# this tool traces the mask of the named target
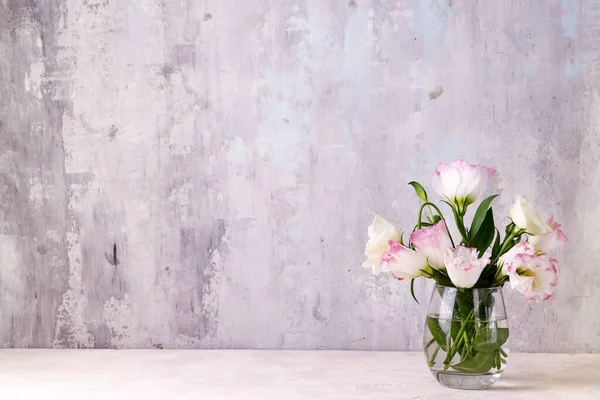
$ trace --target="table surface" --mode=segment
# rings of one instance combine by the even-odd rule
[[[333,351],[156,350],[0,350],[0,398],[5,399],[235,399],[400,399],[423,400],[486,399],[600,399],[600,355],[515,354],[511,354],[505,373],[492,389],[481,391],[461,391],[444,388],[437,383],[427,369],[422,353]]]

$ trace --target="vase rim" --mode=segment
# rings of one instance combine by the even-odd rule
[[[468,290],[501,290],[503,286],[488,287],[484,287],[474,288],[473,287],[469,288],[459,288],[451,286],[442,285],[438,284],[435,284],[436,287],[438,287],[446,289],[452,289],[459,290],[457,289]]]

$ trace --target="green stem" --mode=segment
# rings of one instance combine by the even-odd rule
[[[461,236],[463,240],[464,245],[467,246],[469,245],[469,234],[464,224],[464,216],[460,214],[456,214],[455,218],[456,220],[457,227]]]
[[[458,227],[461,234],[462,235],[465,246],[469,246],[469,234],[464,224],[464,216],[460,214],[458,214],[458,221],[460,224]]]
[[[513,225],[511,229],[511,234],[507,235],[502,244],[500,250],[490,264],[494,265],[493,264],[498,261],[498,260],[504,253],[510,249],[510,247],[508,247],[514,244],[512,242],[514,238],[519,237],[524,233],[524,230],[520,229],[515,229],[517,228]]]
[[[511,234],[507,236],[502,244],[501,248],[499,252],[494,261],[495,261],[503,254],[504,254],[507,249],[507,247],[515,236],[515,232],[511,232]]]
[[[462,350],[460,352],[461,360],[464,360],[468,355],[468,347],[466,346],[462,346]]]
[[[444,361],[444,371],[448,369],[452,360],[458,351],[464,340],[464,334],[466,333],[462,332],[464,333],[459,333],[460,337],[454,342]],[[462,326],[466,326],[466,323],[465,325]]]
[[[429,209],[430,213],[431,213],[431,209],[429,208],[433,207],[436,211],[444,223],[445,226],[452,245],[454,247],[456,246],[455,245],[447,224],[445,219],[442,213],[438,207],[434,204],[429,202],[424,202],[426,203],[423,203],[419,210],[418,219],[417,229],[421,229],[421,222],[423,209],[426,205]]]
[[[493,287],[498,287],[503,285],[510,278],[507,276],[503,276],[502,273],[502,268],[497,268],[497,271],[494,277],[492,284]]]
[[[469,318],[473,318],[474,314],[474,307],[469,314],[466,319],[463,319],[463,322],[459,331],[457,334],[457,339],[452,345],[447,354],[444,364],[445,370],[448,368],[451,361],[458,350],[458,346],[460,346],[465,339],[466,333],[466,328],[469,322]]]
[[[437,345],[437,346],[428,362],[429,367],[433,367],[435,360],[440,349],[441,348],[440,345]]]
[[[443,221],[447,231],[449,237],[453,248],[455,247],[454,241],[450,232],[447,224],[445,219],[443,217],[442,219]]]
[[[424,208],[427,204],[427,202],[426,202],[422,204],[419,210],[418,217],[417,230],[420,230],[422,226],[422,213]]]
[[[425,345],[424,350],[426,353],[428,349],[429,348],[433,342],[435,342],[435,338],[433,338]]]
[[[434,214],[433,213],[430,205],[428,205],[428,209],[430,216],[430,217],[433,223]]]

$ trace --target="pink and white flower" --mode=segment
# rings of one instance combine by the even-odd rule
[[[445,197],[458,208],[460,213],[464,213],[466,206],[475,202],[480,196],[490,179],[497,171],[480,165],[472,165],[462,160],[458,160],[448,164],[439,164],[436,169],[432,180],[433,189],[439,194]]]
[[[548,253],[552,251],[556,250],[566,243],[568,239],[562,230],[560,224],[554,221],[552,216],[547,222],[550,227],[552,231],[551,232],[531,237],[529,241],[535,249],[536,251],[541,252]]]
[[[536,209],[532,204],[521,196],[517,194],[515,202],[510,211],[509,217],[517,227],[523,230],[530,235],[539,235],[552,232],[552,228],[541,211]]]
[[[440,220],[438,223],[432,226],[421,229],[414,232],[410,235],[410,241],[414,246],[418,253],[426,257],[429,264],[433,268],[440,270],[445,269],[444,259],[446,250],[453,247],[452,243],[444,222]]]
[[[379,216],[375,216],[373,222],[368,228],[368,233],[369,239],[366,245],[365,252],[366,260],[361,264],[364,269],[371,268],[374,275],[381,273],[381,256],[390,249],[389,241],[400,242],[401,240],[401,235],[393,225],[381,217]]]
[[[398,243],[390,240],[389,240],[390,250],[384,253],[381,258],[381,272],[391,272],[396,280],[409,280],[420,276],[427,272],[431,271],[427,263],[427,259],[422,255],[417,252]]]
[[[516,257],[521,254],[528,255],[536,255],[536,250],[532,244],[528,242],[520,242],[517,244],[507,252],[499,258],[499,262],[502,266],[502,273],[505,275],[509,275],[507,268],[511,263],[513,263]]]
[[[558,281],[559,272],[558,268],[557,261],[546,254],[518,254],[513,261],[506,266],[508,273],[511,287],[524,295],[528,299],[538,303],[543,300],[549,299],[553,294]]]
[[[460,246],[455,249],[447,249],[445,256],[445,264],[448,275],[454,285],[459,288],[471,288],[476,284],[484,268],[490,263],[490,259],[486,257],[478,258],[478,251],[474,248],[469,248]]]

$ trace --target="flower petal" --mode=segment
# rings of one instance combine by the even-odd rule
[[[418,252],[427,258],[429,265],[433,268],[438,269],[445,269],[444,261],[444,257],[446,249],[451,248],[452,244],[444,222],[440,221],[433,226],[424,228],[413,232],[410,236],[410,241]]]
[[[471,288],[476,284],[484,268],[490,263],[490,259],[486,257],[478,258],[478,253],[477,249],[460,246],[455,249],[446,249],[445,264],[448,275],[455,286],[461,288]]]
[[[454,204],[459,210],[463,210],[464,206],[475,202],[482,193],[490,178],[495,174],[496,170],[479,165],[472,165],[463,160],[457,160],[449,164],[439,164],[436,169],[432,181],[434,190]]]
[[[365,247],[365,255],[368,259],[362,264],[363,268],[371,268],[374,274],[377,274],[381,272],[380,262],[382,254],[388,251],[390,248],[389,242],[392,241],[397,242],[401,240],[401,235],[391,223],[379,216],[375,216],[373,222],[368,228],[368,233],[369,239]]]

